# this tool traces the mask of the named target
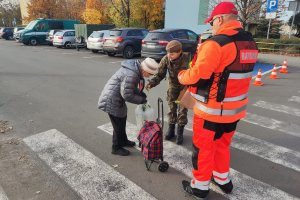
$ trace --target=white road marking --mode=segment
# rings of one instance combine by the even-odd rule
[[[240,200],[251,200],[256,199],[273,200],[277,199],[279,200],[283,199],[287,200],[292,199],[297,199],[291,195],[268,184],[262,182],[239,172],[231,168],[230,171],[233,182],[235,186],[233,192],[229,195],[222,193],[215,185],[211,184],[211,189],[214,191],[222,194],[229,199]],[[192,167],[191,158],[192,152],[188,150],[181,146],[176,145],[172,142],[164,141],[164,160],[168,162],[170,166],[183,173],[188,177],[192,178]],[[128,122],[126,127],[128,139],[138,142],[137,139],[138,131],[135,125]],[[112,135],[113,129],[111,122],[97,127],[101,130],[111,135]]]
[[[278,104],[263,101],[259,101],[252,105],[265,109],[270,110],[271,110],[279,112],[284,113],[295,116],[300,117],[300,110],[295,108],[289,107],[284,105]]]
[[[61,53],[64,55],[69,55],[78,54],[78,52],[71,52],[73,53],[67,52]]]
[[[262,73],[262,75],[268,74],[268,73],[272,72],[273,68],[272,69]],[[280,69],[281,67],[282,69],[282,66],[278,66],[277,68],[276,66],[276,70]],[[253,78],[252,77],[252,79],[253,79]]]
[[[295,102],[300,103],[300,97],[298,96],[293,96],[288,100],[291,101]]]
[[[97,56],[91,56],[81,57],[85,59],[96,58],[106,57],[106,55],[101,55]]]
[[[289,168],[293,169],[297,171],[300,171],[300,153],[298,152],[281,146],[275,145],[266,141],[247,135],[236,131],[234,136],[232,140],[232,147],[249,153],[262,158]],[[191,127],[186,125],[185,130],[193,131]],[[298,135],[299,137],[299,132]]]
[[[0,200],[9,200],[6,194],[0,184]]]
[[[120,63],[124,61],[114,61],[112,62],[108,62],[113,64],[117,63]]]
[[[299,172],[300,172],[300,153],[296,151],[280,146],[278,146],[263,140],[238,132],[236,132],[232,140],[232,147],[241,150],[270,161],[295,170]]]
[[[40,158],[48,164],[50,168],[58,174],[65,182],[69,184],[72,189],[77,192],[80,197],[84,200],[112,199],[117,200],[121,198],[127,200],[133,200],[131,199],[140,200],[151,200],[155,198],[131,181],[108,165],[100,159],[58,131],[54,129],[45,132],[30,136],[24,139],[24,141],[33,151],[37,153]]]
[[[242,121],[260,126],[266,128],[282,132],[283,133],[291,135],[298,137],[300,137],[300,126],[296,124],[290,123],[285,122],[270,118],[261,116],[247,112],[246,118],[242,119]]]

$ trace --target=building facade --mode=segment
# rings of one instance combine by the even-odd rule
[[[24,25],[29,23],[25,20],[26,16],[27,18],[28,16],[27,6],[30,0],[19,0],[21,12],[22,20],[22,24]]]
[[[184,28],[189,29],[199,34],[209,29],[211,27],[208,25],[203,23],[206,18],[208,17],[209,11],[209,0],[184,0],[186,1],[180,0],[166,0],[165,9],[165,28]]]

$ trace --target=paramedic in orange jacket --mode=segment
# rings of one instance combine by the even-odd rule
[[[178,76],[179,82],[184,85],[190,85],[189,90],[195,102],[194,108],[193,141],[193,153],[192,158],[193,168],[193,180],[189,181],[182,181],[183,187],[185,191],[194,196],[203,198],[207,196],[209,192],[209,185],[211,180],[226,193],[230,193],[233,188],[232,182],[229,178],[230,160],[230,143],[238,122],[241,118],[245,117],[248,100],[248,91],[252,74],[253,68],[257,59],[258,51],[251,34],[243,30],[241,24],[237,19],[237,10],[233,3],[229,2],[222,2],[215,7],[210,16],[204,23],[211,23],[213,36],[200,45],[193,63],[190,69],[181,71]]]

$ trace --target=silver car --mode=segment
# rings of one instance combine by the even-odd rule
[[[53,40],[53,45],[57,47],[61,47],[70,48],[71,46],[71,45],[75,43],[75,30],[63,30],[55,33]]]
[[[87,44],[87,48],[91,50],[92,50],[93,53],[97,53],[99,51],[103,52],[103,46],[105,38],[109,36],[109,30],[103,30],[101,31],[95,31],[88,37]]]

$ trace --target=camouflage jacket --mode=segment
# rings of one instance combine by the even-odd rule
[[[182,53],[180,57],[174,61],[170,61],[166,55],[162,58],[159,64],[159,66],[158,73],[150,80],[149,81],[151,88],[157,86],[160,82],[162,80],[166,77],[167,71],[169,75],[168,82],[169,80],[169,87],[176,88],[181,88],[182,86],[178,81],[178,73],[183,70],[188,68],[188,66],[190,59],[190,55],[187,53]]]

